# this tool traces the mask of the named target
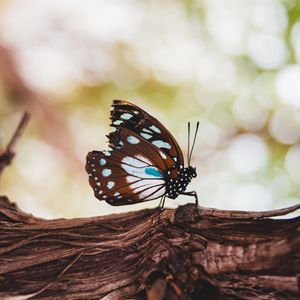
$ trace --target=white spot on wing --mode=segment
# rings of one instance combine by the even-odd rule
[[[152,136],[152,135],[145,133],[141,132],[143,133],[140,133],[141,136],[146,139],[150,139]]]
[[[154,167],[147,168],[145,167],[136,167],[131,165],[125,164],[121,164],[122,168],[130,175],[132,175],[141,178],[146,178],[150,179],[157,178],[162,178],[162,174],[158,171],[159,176],[157,175],[152,171],[152,172],[147,169],[154,168]]]
[[[142,161],[140,161],[145,159],[141,156],[137,156],[137,158],[132,157],[128,156],[127,156],[122,159],[122,162],[131,166],[140,168],[145,167],[147,166],[146,162]],[[138,160],[140,159],[141,157],[141,160]]]
[[[156,180],[152,182],[150,183],[152,184],[143,184],[143,181],[130,185],[130,186],[134,191],[134,193],[137,193],[138,198],[141,199],[146,200],[150,200],[158,198],[164,195],[165,193],[164,181],[160,180]]]
[[[149,189],[143,192],[139,195],[140,198],[144,200],[151,200],[156,199],[163,196],[165,193],[165,187],[158,189],[161,187],[157,186]],[[156,188],[156,190],[158,191],[154,192]],[[153,195],[149,195],[152,194],[153,192]]]
[[[116,184],[112,181],[108,181],[107,186],[108,189],[112,189],[114,186]]]
[[[151,177],[153,178],[154,177],[146,174],[145,175],[144,168],[140,168],[134,167],[130,165],[123,164],[121,165],[124,170],[130,175],[131,175],[142,178],[151,178]]]
[[[154,131],[158,133],[161,133],[160,129],[153,125],[152,124],[149,128]]]
[[[120,140],[116,148],[117,149],[121,149],[123,147],[124,143],[121,141]]]
[[[163,159],[167,159],[167,156],[161,151],[159,151],[160,154]]]
[[[121,193],[118,192],[114,193],[114,196],[119,196],[120,194]]]
[[[109,156],[111,156],[112,152],[112,151],[109,150],[105,150],[103,151],[104,155]]]
[[[156,147],[161,148],[171,149],[171,145],[169,143],[161,141],[162,140],[156,140],[151,143],[154,144]]]
[[[109,177],[107,176],[111,175],[111,173],[112,173],[110,169],[103,169],[102,171],[102,175],[106,177]]]
[[[133,176],[127,176],[126,179],[127,182],[129,183],[139,180],[139,179]]]
[[[119,125],[123,123],[123,121],[121,120],[117,120],[113,122],[113,125]]]
[[[148,130],[147,128],[143,128],[142,132],[143,131],[147,133],[152,134],[153,134],[152,131]]]
[[[159,188],[157,187],[165,184],[165,181],[163,180],[140,180],[140,181],[132,183],[130,186],[131,189],[135,191],[133,192],[138,192],[151,187],[156,186],[155,188]]]
[[[140,160],[141,160],[149,165],[149,166],[152,165],[151,161],[144,157],[145,156],[140,155],[136,155],[135,157]]]
[[[127,120],[131,119],[132,117],[132,115],[128,113],[123,113],[121,116],[122,119]]]
[[[128,136],[127,139],[128,142],[132,144],[137,144],[141,141],[139,139],[133,136]]]
[[[101,164],[99,165],[103,165],[102,166],[106,164],[106,160],[102,158],[101,158],[99,162]]]
[[[132,175],[141,178],[153,178],[157,177],[152,175],[154,174],[147,173],[145,172],[146,168],[147,167],[151,166],[151,161],[141,155],[137,155],[136,158],[127,156],[128,157],[123,158],[121,166],[129,175]],[[135,178],[136,180],[139,178]]]

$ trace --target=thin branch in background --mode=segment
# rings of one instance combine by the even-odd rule
[[[30,114],[26,111],[23,115],[21,120],[16,130],[6,148],[3,152],[0,153],[0,176],[6,166],[10,165],[11,162],[15,155],[15,149],[17,141],[19,140],[23,133],[28,123],[30,118]]]
[[[46,143],[57,149],[63,154],[67,167],[73,171],[73,174],[81,174],[83,167],[81,160],[74,151],[75,147],[69,132],[66,127],[64,119],[60,113],[59,105],[58,106],[47,98],[47,96],[28,85],[19,72],[17,63],[14,57],[14,52],[3,44],[0,39],[0,76],[3,83],[8,90],[10,95],[10,101],[16,106],[24,108],[29,111],[36,121],[40,124],[39,127]]]
[[[82,250],[75,258],[75,259],[70,262],[56,277],[56,278],[49,283],[37,292],[30,294],[22,296],[23,297],[22,299],[24,300],[29,299],[38,295],[44,291],[48,288],[59,279],[62,275],[68,271],[68,269],[72,267],[78,260],[81,256],[82,256],[83,252]]]

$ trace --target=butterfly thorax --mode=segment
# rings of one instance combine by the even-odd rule
[[[191,179],[196,177],[197,176],[196,171],[196,169],[190,166],[189,167],[180,169],[176,178],[170,178],[167,180],[166,193],[167,197],[174,199],[178,197],[178,195],[184,193],[188,184],[191,182]]]

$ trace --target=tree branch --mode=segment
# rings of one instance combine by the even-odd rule
[[[22,212],[5,197],[0,197],[0,298],[21,296],[25,299],[34,298],[45,299],[218,299],[298,299],[299,294],[300,230],[300,217],[286,220],[268,219],[263,212],[264,219],[259,219],[251,211],[246,219],[230,211],[220,211],[204,208],[197,209],[191,203],[175,209],[164,210],[161,214],[155,209],[92,218],[43,220]],[[284,209],[288,213],[300,206]],[[284,210],[279,210],[278,215],[282,214]],[[270,215],[276,215],[274,210]]]
[[[0,177],[5,167],[7,167],[11,162],[15,154],[15,147],[17,142],[20,138],[24,131],[29,121],[30,117],[29,113],[25,112],[23,115],[21,120],[16,130],[6,148],[1,154],[0,152]]]
[[[201,215],[204,216],[223,218],[234,219],[252,219],[259,218],[276,217],[286,215],[300,209],[300,203],[293,206],[285,208],[278,209],[267,211],[255,212],[245,211],[241,211],[233,210],[235,211],[222,210],[211,208],[199,207],[200,209],[202,208]]]
[[[39,124],[39,128],[45,137],[45,142],[53,146],[65,155],[62,155],[67,163],[66,165],[72,170],[74,175],[81,172],[82,168],[82,163],[74,151],[74,144],[67,129],[63,118],[57,105],[48,99],[45,95],[28,85],[19,72],[17,63],[15,59],[13,51],[0,42],[0,77],[9,92],[11,102],[16,105],[20,106],[30,112],[32,116],[36,119]]]

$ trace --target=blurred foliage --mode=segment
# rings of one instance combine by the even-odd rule
[[[1,183],[1,193],[17,201],[22,208],[37,215],[51,218],[94,215],[157,205],[158,201],[129,207],[113,208],[93,197],[84,168],[86,153],[91,150],[101,150],[107,147],[105,135],[109,132],[109,107],[113,99],[127,99],[139,105],[164,123],[177,138],[186,155],[187,121],[200,121],[199,139],[192,161],[200,174],[190,187],[197,190],[201,204],[216,207],[258,210],[299,203],[300,163],[300,86],[300,1],[253,0],[159,1],[106,1],[90,0],[89,4],[75,0],[49,1],[15,0],[1,2],[0,11],[1,16],[0,43],[5,46],[15,62],[16,71],[34,96],[23,95],[13,76],[2,76],[0,83],[0,140],[3,148],[11,135],[23,110],[28,109],[32,114],[32,121],[20,143],[14,165],[7,169]],[[167,206],[182,204],[192,199],[181,197],[174,201],[168,199]],[[14,67],[1,61],[2,74],[10,74],[9,69]]]

